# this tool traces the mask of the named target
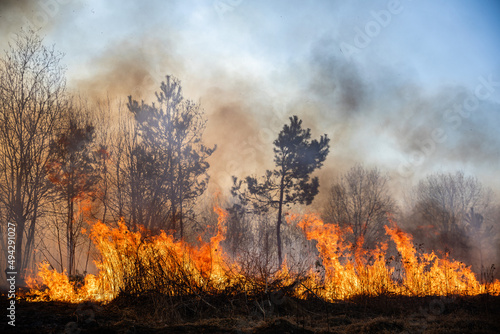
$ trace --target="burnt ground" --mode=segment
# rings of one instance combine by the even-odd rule
[[[17,299],[15,328],[7,324],[8,299],[4,293],[0,298],[0,307],[4,313],[0,327],[0,333],[130,333],[289,333],[500,333],[500,297],[485,295],[470,297],[410,297],[394,296],[360,297],[348,302],[326,303],[318,299],[300,300],[276,294],[252,297],[246,296],[188,296],[173,298],[152,293],[141,296],[122,295],[107,305],[92,303],[73,304],[57,302],[29,302]]]

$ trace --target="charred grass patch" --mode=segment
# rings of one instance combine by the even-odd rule
[[[306,299],[299,299],[293,296],[277,294],[276,290],[258,294],[225,294],[171,296],[151,291],[139,294],[121,293],[109,304],[94,303],[30,302],[19,300],[16,329],[3,322],[1,329],[3,333],[145,333],[354,333],[500,333],[500,297],[488,295],[437,297],[376,296],[359,296],[346,301],[326,302],[313,296]],[[1,306],[6,308],[8,301],[6,295],[1,295]]]

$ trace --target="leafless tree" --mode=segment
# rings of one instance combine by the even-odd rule
[[[418,183],[411,191],[409,205],[410,209],[407,213],[407,223],[415,229],[417,237],[419,233],[425,233],[423,240],[435,248],[447,252],[454,250],[455,257],[470,257],[471,242],[482,242],[474,239],[482,234],[482,229],[492,224],[492,191],[482,185],[480,181],[474,176],[466,176],[461,170],[454,173],[438,173],[430,175]]]
[[[474,211],[474,208],[471,207],[469,212],[465,216],[465,228],[472,240],[479,254],[480,265],[481,275],[481,282],[484,282],[485,278],[484,271],[484,258],[483,254],[485,250],[485,245],[490,241],[494,241],[490,238],[496,234],[493,224],[488,224],[485,220],[483,215]]]
[[[108,195],[108,200],[106,206],[110,211],[115,220],[123,217],[131,230],[136,230],[138,225],[143,221],[143,211],[147,209],[146,204],[141,202],[145,199],[141,194],[141,187],[144,186],[137,170],[137,160],[134,151],[138,144],[138,135],[136,125],[132,118],[128,113],[120,112],[117,122],[118,126],[118,131],[113,133],[110,150],[110,159],[108,172],[111,191]],[[119,109],[122,109],[120,104]]]
[[[376,168],[366,169],[361,165],[356,165],[343,175],[331,186],[328,203],[325,214],[325,219],[327,222],[336,223],[343,227],[348,227],[352,229],[354,239],[352,241],[357,242],[358,238],[363,237],[365,246],[371,247],[384,235],[384,230],[383,226],[388,223],[388,214],[394,213],[396,206],[389,193],[388,184],[388,177],[384,175]]]
[[[60,64],[62,55],[53,49],[44,46],[40,37],[35,32],[22,32],[0,60],[0,200],[6,219],[1,221],[3,225],[12,224],[16,225],[16,269],[21,274],[27,266],[33,253],[34,238],[37,221],[43,213],[43,200],[47,193],[47,185],[45,181],[45,168],[49,154],[49,145],[61,118],[66,109],[64,71]]]
[[[112,203],[111,198],[115,190],[112,178],[113,169],[112,166],[114,158],[112,150],[116,137],[120,136],[115,125],[119,121],[114,109],[119,110],[120,104],[116,108],[108,97],[107,99],[95,101],[89,109],[93,111],[87,117],[94,126],[95,133],[94,146],[96,150],[98,164],[97,169],[100,175],[98,189],[95,198],[95,204],[98,208],[99,215],[95,217],[103,222],[107,222],[108,218],[112,219],[110,215]]]
[[[227,221],[227,228],[225,244],[230,254],[235,257],[241,255],[242,251],[248,250],[251,246],[253,241],[253,235],[256,234],[252,225],[252,221],[259,218],[254,215],[249,214],[247,210],[239,203],[234,203],[233,201],[232,205],[226,205],[229,215]],[[256,233],[262,232],[259,228]],[[263,237],[259,240],[264,241]],[[262,233],[259,237],[262,237]]]
[[[484,212],[491,206],[491,190],[487,189],[480,183],[476,177],[470,176],[465,176],[463,172],[459,171],[455,173],[442,173],[432,174],[418,184],[414,190],[414,197],[416,205],[416,209],[424,220],[436,226],[439,232],[448,236],[458,229],[463,229],[465,225],[465,218],[470,209],[473,208],[478,212]]]
[[[67,267],[69,275],[74,275],[76,271],[76,250],[79,245],[82,236],[81,231],[90,216],[86,214],[91,210],[97,191],[97,185],[100,180],[98,164],[100,156],[99,151],[94,145],[94,127],[89,121],[89,116],[81,106],[74,105],[63,122],[63,127],[57,134],[56,138],[51,143],[50,157],[46,167],[47,177],[51,187],[52,199],[62,207],[65,218],[63,220],[65,228],[65,239],[67,251],[68,266]]]

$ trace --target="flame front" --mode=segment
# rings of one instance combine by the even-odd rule
[[[65,275],[49,269],[46,263],[41,265],[37,279],[30,280],[31,300],[53,300],[73,302],[91,301],[110,301],[122,291],[138,294],[151,291],[168,295],[198,295],[202,293],[226,293],[267,288],[268,281],[262,283],[256,278],[242,275],[239,264],[230,260],[223,251],[221,243],[225,238],[227,213],[222,208],[214,208],[219,216],[217,234],[206,243],[199,239],[200,245],[196,247],[175,239],[163,231],[157,236],[148,236],[148,231],[131,232],[121,220],[116,228],[110,228],[99,221],[93,225],[90,236],[100,254],[96,264],[99,271],[98,276],[87,275],[83,284],[79,288]],[[386,227],[386,232],[394,242],[401,257],[400,261],[390,261],[387,243],[381,243],[376,250],[363,250],[361,238],[353,245],[346,241],[344,236],[350,231],[342,231],[336,224],[326,224],[316,215],[306,215],[298,224],[308,240],[315,240],[320,259],[311,265],[308,274],[301,276],[286,265],[274,273],[274,279],[293,286],[292,294],[299,298],[305,298],[312,293],[328,301],[343,300],[359,295],[374,296],[384,294],[415,296],[438,295],[473,295],[485,293],[500,295],[500,284],[499,280],[485,284],[480,284],[471,269],[462,263],[446,258],[442,259],[433,253],[418,253],[412,243],[412,237],[401,230],[393,223],[393,227]]]
[[[66,274],[49,269],[48,263],[41,263],[37,279],[29,279],[28,284],[31,289],[31,300],[54,300],[72,302],[80,302],[85,300],[102,301],[109,301],[116,297],[120,291],[139,293],[151,290],[170,295],[194,294],[207,288],[215,292],[226,287],[228,272],[238,272],[236,264],[230,266],[220,246],[221,241],[224,240],[226,212],[219,208],[215,208],[218,215],[218,233],[207,243],[199,239],[200,247],[194,247],[182,241],[178,241],[163,231],[159,235],[147,237],[147,230],[136,232],[130,231],[123,220],[119,221],[117,228],[110,228],[100,221],[93,225],[90,236],[99,253],[99,259],[95,262],[99,272],[99,276],[87,275],[83,287],[77,288],[69,280]]]
[[[434,252],[418,254],[412,243],[412,237],[398,228],[395,223],[393,228],[385,227],[387,233],[395,243],[397,249],[401,256],[401,267],[396,273],[396,268],[390,264],[386,243],[381,243],[378,248],[372,251],[364,250],[361,246],[363,241],[358,239],[358,244],[354,247],[343,240],[341,231],[338,226],[324,223],[315,215],[306,217],[299,224],[304,230],[308,239],[317,240],[317,247],[325,269],[325,288],[319,291],[323,298],[327,300],[344,299],[359,295],[365,295],[374,296],[382,294],[391,294],[411,296],[418,296],[475,295],[485,293],[498,295],[500,291],[500,282],[497,280],[488,284],[480,284],[471,269],[460,262],[445,258],[441,260]],[[314,277],[313,286],[319,282],[318,274],[310,274]],[[352,255],[350,249],[355,249]]]

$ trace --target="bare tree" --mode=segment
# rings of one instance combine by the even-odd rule
[[[478,236],[483,227],[489,226],[492,218],[491,212],[492,194],[490,189],[484,187],[475,176],[465,176],[463,172],[459,171],[454,173],[438,173],[430,175],[411,190],[410,201],[410,209],[407,215],[407,221],[416,231],[418,236],[418,229],[425,232],[426,242],[445,252],[454,251],[454,255],[462,258],[470,257],[469,251],[474,238]],[[477,216],[478,212],[482,215]]]
[[[384,175],[376,168],[366,169],[361,165],[356,165],[338,179],[330,188],[329,198],[325,214],[326,221],[339,224],[340,226],[352,228],[355,244],[360,237],[364,238],[364,244],[368,247],[372,247],[384,234],[384,227],[388,222],[388,214],[392,213],[396,210],[396,206],[389,193],[388,184],[388,177]]]
[[[249,248],[252,240],[252,219],[254,219],[253,215],[248,214],[248,210],[239,203],[232,203],[232,205],[227,205],[226,208],[229,214],[227,221],[227,228],[225,241],[224,243],[228,249],[231,255],[235,256],[245,250]]]
[[[76,251],[85,221],[84,216],[85,212],[91,209],[91,203],[95,197],[96,186],[99,181],[98,159],[99,155],[93,147],[94,137],[94,126],[89,123],[88,116],[84,114],[78,109],[72,109],[64,126],[50,146],[51,156],[46,166],[48,178],[54,195],[53,199],[63,207],[65,217],[64,221],[69,275],[74,275],[76,271]]]
[[[2,220],[2,225],[14,224],[16,228],[16,269],[21,274],[29,263],[33,250],[35,231],[37,220],[43,213],[43,200],[47,193],[47,185],[45,181],[45,168],[49,154],[49,145],[61,118],[66,109],[66,102],[64,98],[65,86],[64,72],[60,64],[61,54],[44,46],[41,38],[33,32],[22,32],[0,61],[0,202],[5,211],[6,220]]]
[[[491,204],[491,190],[485,189],[475,176],[465,176],[463,172],[459,171],[455,173],[444,173],[432,174],[418,184],[414,190],[414,198],[416,201],[416,210],[421,214],[423,219],[430,223],[434,224],[440,233],[449,237],[457,230],[464,228],[465,218],[466,214],[471,208],[475,208],[477,212],[485,212]]]
[[[481,282],[483,283],[486,278],[484,274],[485,269],[484,266],[484,258],[483,254],[485,246],[489,241],[492,241],[491,238],[496,232],[492,224],[487,224],[484,219],[483,215],[480,214],[474,211],[474,208],[471,207],[469,212],[465,216],[465,228],[471,237],[473,242],[476,247],[479,254],[481,275]]]
[[[154,184],[153,169],[149,173],[145,167],[145,162],[141,157],[142,150],[139,146],[139,139],[136,124],[128,120],[123,120],[121,126],[124,131],[116,146],[116,154],[115,171],[117,190],[117,203],[118,215],[125,218],[132,230],[136,230],[140,224],[141,224],[152,230],[153,227],[151,222],[161,218],[168,205],[166,198],[157,196],[159,187]]]
[[[94,146],[96,150],[96,154],[98,165],[96,168],[100,177],[98,186],[95,194],[96,206],[100,206],[99,211],[100,214],[98,218],[103,222],[107,222],[113,204],[111,199],[114,190],[112,180],[112,162],[114,157],[111,150],[117,129],[113,126],[118,120],[117,115],[113,115],[113,105],[109,98],[105,100],[99,100],[94,103],[91,108],[93,112],[87,117],[94,127]]]
[[[118,102],[115,122],[116,128],[112,129],[108,128],[109,132],[105,136],[107,137],[105,141],[100,140],[101,167],[101,183],[98,188],[103,192],[98,198],[102,205],[102,217],[109,221],[117,221],[121,218],[125,219],[130,229],[135,231],[140,224],[150,228],[147,223],[147,214],[150,209],[149,204],[153,201],[149,201],[152,195],[147,189],[151,181],[149,176],[141,172],[141,166],[137,150],[140,141],[136,122],[131,114],[123,109],[121,102]],[[158,205],[160,210],[164,210],[168,203],[165,200]],[[109,113],[113,107],[108,100],[106,109]],[[101,104],[100,109],[104,108]]]

